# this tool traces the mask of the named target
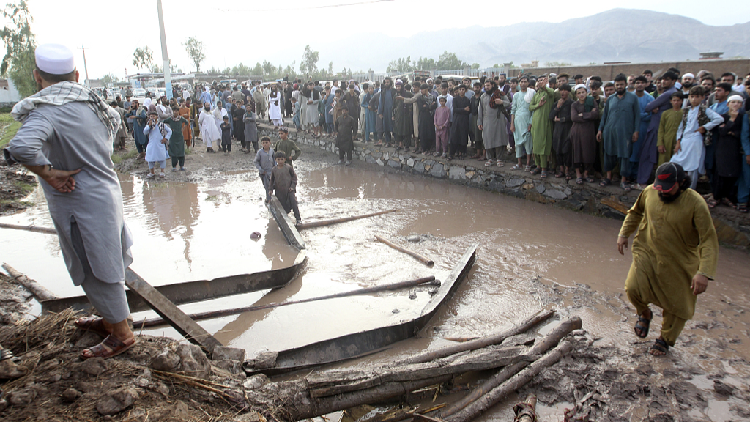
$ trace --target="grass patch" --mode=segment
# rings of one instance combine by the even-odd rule
[[[5,147],[9,142],[16,134],[18,130],[21,126],[21,123],[16,121],[12,118],[10,114],[0,114],[0,148]]]
[[[136,149],[132,149],[127,151],[127,152],[123,154],[118,152],[113,153],[111,157],[112,161],[114,164],[118,164],[125,160],[130,159],[135,157],[138,153]]]
[[[24,195],[28,195],[30,193],[36,188],[36,184],[29,183],[18,180],[13,181],[13,183],[16,188],[23,192]]]

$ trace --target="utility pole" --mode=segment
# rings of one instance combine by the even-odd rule
[[[167,99],[171,99],[173,97],[171,80],[171,73],[170,64],[166,42],[166,36],[163,18],[163,9],[161,0],[157,0],[157,9],[160,28],[160,37],[163,62],[163,70]]]
[[[82,46],[83,56],[84,66],[86,77],[86,86],[90,88],[90,84],[86,61],[85,52],[84,46]]]

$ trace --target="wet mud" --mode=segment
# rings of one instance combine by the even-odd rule
[[[450,339],[480,336],[502,331],[543,308],[556,308],[563,317],[581,315],[586,333],[578,333],[576,352],[540,375],[534,382],[484,416],[485,420],[510,420],[512,405],[531,391],[539,395],[541,421],[561,421],[564,408],[580,403],[582,411],[589,410],[593,420],[700,420],[723,421],[750,419],[749,291],[750,263],[746,252],[721,248],[718,278],[699,299],[695,316],[665,359],[647,355],[661,322],[659,310],[646,342],[633,336],[634,311],[622,289],[632,256],[617,254],[615,242],[620,223],[437,180],[391,172],[359,162],[350,167],[337,166],[335,155],[302,145],[303,157],[295,165],[299,178],[298,198],[304,222],[397,208],[399,212],[333,226],[303,230],[310,264],[302,275],[283,288],[182,306],[186,312],[265,304],[305,298],[432,275],[443,278],[467,246],[480,244],[477,265],[451,300],[416,338],[400,343],[385,352],[346,365],[379,363],[453,343]],[[134,161],[121,163],[126,218],[135,240],[133,269],[155,285],[261,271],[291,265],[296,253],[284,240],[263,203],[261,185],[251,163],[253,156],[235,153],[228,157],[195,152],[187,158],[188,173],[169,173],[166,181],[145,181],[145,164]],[[259,351],[290,348],[416,316],[430,297],[422,290],[413,299],[404,291],[318,302],[253,312],[199,322],[224,344],[247,349],[249,355]],[[54,237],[38,233],[4,232],[0,242],[3,260],[60,296],[75,295]],[[2,222],[51,226],[40,191],[37,205],[23,213],[1,218]],[[376,233],[435,261],[433,269],[374,240]],[[476,378],[456,381],[452,396],[440,396],[440,400],[455,400],[465,386],[474,387],[487,373]],[[178,336],[170,327],[142,331],[154,335]],[[257,243],[249,238],[256,230],[263,235]],[[135,320],[154,316],[150,313],[139,313]]]

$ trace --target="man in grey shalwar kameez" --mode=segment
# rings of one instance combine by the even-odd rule
[[[482,132],[482,137],[486,153],[487,161],[484,166],[491,166],[494,158],[497,166],[503,166],[502,155],[502,149],[508,145],[508,134],[506,125],[507,121],[503,110],[508,110],[511,103],[507,96],[502,91],[498,91],[497,84],[493,81],[487,81],[485,84],[485,93],[481,94],[478,110],[477,123],[478,127]],[[491,100],[495,103],[493,107],[490,103]]]
[[[79,327],[90,330],[107,338],[99,345],[83,351],[82,358],[101,357],[106,358],[122,353],[136,342],[127,320],[130,314],[124,289],[125,269],[133,261],[129,249],[132,244],[130,233],[124,221],[121,188],[111,159],[113,135],[121,124],[121,117],[85,86],[79,84],[72,52],[62,45],[47,44],[37,48],[35,55],[37,67],[33,72],[40,92],[22,100],[13,108],[12,116],[23,123],[5,151],[6,160],[19,162],[40,177],[66,265],[74,284],[83,287],[89,300],[103,318],[83,318],[75,322]]]

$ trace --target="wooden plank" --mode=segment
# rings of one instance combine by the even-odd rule
[[[295,221],[284,211],[283,207],[275,196],[272,195],[268,207],[282,232],[282,233],[289,244],[299,250],[305,249],[305,244],[295,225]]]
[[[376,240],[389,246],[392,248],[409,255],[428,266],[429,267],[433,267],[435,262],[415,252],[406,249],[397,245],[382,237],[378,235],[375,235]]]
[[[29,278],[23,274],[17,271],[12,267],[6,263],[3,263],[2,266],[8,273],[13,281],[23,286],[39,301],[56,299],[56,296],[37,282]]]
[[[476,250],[479,245],[471,245],[456,264],[438,289],[437,293],[431,298],[422,310],[419,317],[391,325],[354,333],[318,342],[297,348],[279,351],[274,368],[254,368],[249,360],[244,363],[243,367],[248,374],[259,372],[270,374],[282,373],[349,359],[361,357],[380,350],[394,343],[414,336],[436,312],[439,306],[446,302],[455,291],[471,270],[476,260]]]
[[[131,270],[127,268],[125,284],[134,292],[146,300],[156,313],[170,322],[170,325],[191,342],[200,346],[210,356],[216,346],[221,346],[221,343],[190,318],[168,299],[137,274]]]
[[[300,230],[331,225],[341,223],[352,221],[359,219],[367,218],[371,217],[385,214],[398,211],[399,210],[393,209],[394,210],[389,210],[372,213],[368,214],[337,218],[335,219],[315,221],[314,222],[302,223],[296,225],[296,228]]]
[[[287,284],[296,277],[304,268],[307,262],[306,254],[300,250],[292,266],[280,269],[248,274],[235,275],[208,280],[202,280],[171,284],[154,287],[176,305],[198,302],[223,297],[242,294],[262,290],[279,288]],[[93,309],[85,295],[54,299],[41,302],[43,313],[50,312],[59,312],[68,308],[89,312]],[[131,312],[139,312],[151,309],[148,303],[138,295],[128,290],[126,294]]]

